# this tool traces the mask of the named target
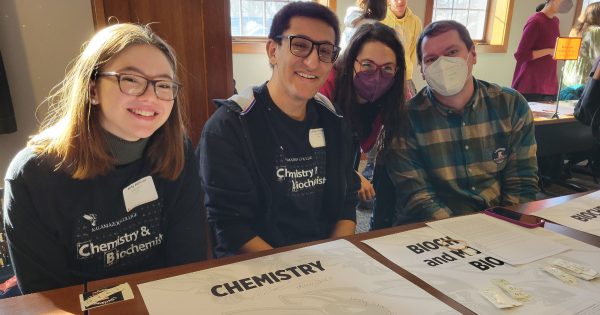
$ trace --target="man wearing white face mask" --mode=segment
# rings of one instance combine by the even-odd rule
[[[396,186],[397,206],[396,224],[444,218],[454,215],[476,212],[497,205],[510,205],[534,200],[538,189],[536,147],[532,114],[525,99],[517,91],[475,79],[472,75],[472,69],[477,60],[474,44],[466,28],[460,23],[453,21],[438,21],[426,26],[417,43],[417,55],[423,76],[428,84],[407,104],[410,125],[407,134],[394,142],[392,153],[387,156],[385,161],[390,177]]]

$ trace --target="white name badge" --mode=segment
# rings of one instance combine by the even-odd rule
[[[314,148],[318,148],[323,147],[326,145],[323,128],[318,128],[314,129],[310,129],[309,134],[309,141],[310,145]]]
[[[138,206],[158,199],[158,195],[154,184],[152,176],[147,176],[133,183],[124,189],[123,190],[123,195],[126,208],[127,212]]]

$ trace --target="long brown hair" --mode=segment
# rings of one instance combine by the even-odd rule
[[[570,36],[582,37],[583,33],[587,31],[588,27],[593,26],[600,26],[600,1],[595,3],[589,4],[584,12],[577,20],[577,21],[573,27],[570,32]]]
[[[77,179],[87,179],[106,174],[114,168],[116,161],[109,151],[103,135],[104,131],[100,125],[98,106],[93,106],[91,102],[90,86],[100,68],[125,49],[134,45],[151,45],[159,49],[167,58],[173,70],[175,81],[179,81],[177,75],[177,60],[173,49],[150,29],[148,25],[143,26],[129,23],[123,23],[110,26],[96,33],[88,43],[84,45],[81,53],[77,56],[62,82],[55,87],[52,94],[46,99],[50,109],[49,115],[45,119],[40,132],[29,141],[28,145],[41,154],[56,160],[56,169],[64,170]],[[144,154],[150,163],[153,172],[165,178],[173,180],[178,177],[184,166],[184,139],[186,132],[183,121],[181,98],[178,95],[174,102],[172,110],[167,120],[151,137]]]

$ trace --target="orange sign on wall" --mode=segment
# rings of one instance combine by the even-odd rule
[[[582,38],[576,37],[558,37],[556,41],[555,49],[554,54],[554,60],[574,60],[578,59]]]

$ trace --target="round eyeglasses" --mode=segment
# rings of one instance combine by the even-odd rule
[[[133,96],[139,96],[144,94],[149,84],[153,85],[153,89],[155,94],[158,99],[166,101],[171,101],[175,99],[181,87],[180,83],[168,80],[151,80],[142,76],[133,74],[123,74],[115,72],[99,72],[96,76],[109,76],[116,77],[118,82],[119,88],[122,93]]]
[[[318,55],[320,61],[327,63],[332,63],[336,60],[338,56],[341,48],[329,42],[315,42],[310,39],[300,35],[289,35],[285,36],[279,35],[274,38],[281,39],[285,38],[289,39],[289,44],[290,52],[294,55],[298,57],[304,58],[309,56],[312,52],[314,47],[316,47]]]
[[[354,60],[358,63],[360,67],[360,72],[373,72],[378,70],[379,68],[383,75],[385,75],[394,76],[397,71],[398,68],[396,64],[392,63],[388,63],[381,65],[378,64],[368,59],[365,59],[360,61],[358,60]]]

